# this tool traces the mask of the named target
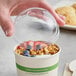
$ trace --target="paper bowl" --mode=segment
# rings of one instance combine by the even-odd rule
[[[59,64],[58,66],[59,61],[59,57],[61,49],[59,52],[53,55],[45,55],[33,57],[30,57],[19,55],[14,52],[15,54],[16,64],[18,76],[57,76],[58,74],[58,70]]]

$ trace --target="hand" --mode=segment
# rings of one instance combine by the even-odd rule
[[[10,17],[10,16],[17,15],[22,11],[25,9],[32,7],[40,7],[48,10],[54,17],[58,23],[60,25],[64,25],[65,24],[63,20],[64,18],[62,16],[58,16],[55,11],[48,3],[43,0],[0,0],[0,24],[3,30],[7,37],[8,36],[12,36],[14,32],[14,26],[12,25],[14,25]]]

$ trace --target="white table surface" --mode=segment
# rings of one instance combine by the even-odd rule
[[[15,62],[15,58],[13,53],[13,49],[16,44],[16,42],[11,38],[9,38],[5,37],[1,29],[0,31],[0,76],[17,76]],[[72,31],[61,29],[61,32],[59,40],[58,39],[57,44],[59,44],[62,50],[61,51],[60,58],[59,71],[59,75],[57,76],[62,76],[65,64],[66,63],[70,62],[72,60],[76,59],[76,31]],[[48,0],[52,2],[50,3],[53,5],[55,5],[53,4],[59,0]]]

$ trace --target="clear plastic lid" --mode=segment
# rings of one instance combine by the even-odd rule
[[[15,21],[15,31],[14,38],[16,41],[16,42],[20,43],[24,41],[30,41],[28,40],[39,41],[44,41],[52,43],[56,43],[55,42],[59,37],[59,28],[53,16],[46,10],[42,8],[38,8],[34,7],[35,8],[30,8],[26,10],[25,10],[18,15]]]

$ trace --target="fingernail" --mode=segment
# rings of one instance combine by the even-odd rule
[[[6,37],[8,34],[8,32],[6,30],[5,33]]]
[[[11,30],[6,30],[5,33],[5,35],[9,37],[13,35],[13,31]]]

